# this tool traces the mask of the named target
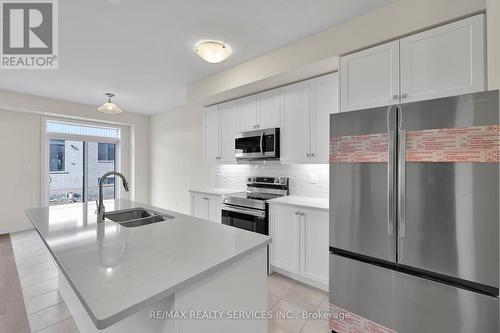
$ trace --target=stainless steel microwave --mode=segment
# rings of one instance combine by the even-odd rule
[[[271,128],[267,129],[243,132],[235,137],[235,158],[240,160],[269,159],[279,159],[280,150],[279,147],[279,128]]]

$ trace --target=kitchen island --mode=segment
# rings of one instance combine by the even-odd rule
[[[59,289],[77,325],[81,332],[267,332],[267,321],[261,317],[267,309],[267,275],[266,271],[267,245],[271,241],[269,237],[127,200],[109,200],[104,202],[107,212],[141,207],[171,217],[164,221],[136,227],[127,227],[107,219],[102,223],[97,223],[95,203],[79,203],[67,205],[28,209],[27,214],[58,266],[59,270]]]

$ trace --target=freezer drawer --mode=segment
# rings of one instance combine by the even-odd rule
[[[330,303],[399,333],[426,333],[443,332],[466,333],[476,332],[487,333],[499,333],[499,311],[498,298],[487,296],[433,281],[384,268],[333,254],[330,254]]]

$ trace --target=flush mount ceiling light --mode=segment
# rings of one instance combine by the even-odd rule
[[[122,112],[122,111],[118,106],[113,103],[112,104],[111,98],[115,96],[115,94],[113,93],[105,93],[105,95],[108,99],[108,102],[105,103],[96,109],[101,112],[111,114],[117,114]]]
[[[214,41],[203,41],[198,43],[195,48],[195,52],[204,60],[210,63],[219,63],[225,60],[231,55],[232,51],[231,47],[227,44],[222,42]]]

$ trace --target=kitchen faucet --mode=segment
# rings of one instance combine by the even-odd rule
[[[104,222],[105,206],[104,208],[103,199],[103,184],[105,179],[110,176],[119,176],[122,180],[125,191],[128,192],[129,190],[129,186],[127,181],[125,177],[120,173],[115,171],[111,171],[106,173],[100,178],[99,183],[99,194],[97,204],[97,222],[100,223]]]

